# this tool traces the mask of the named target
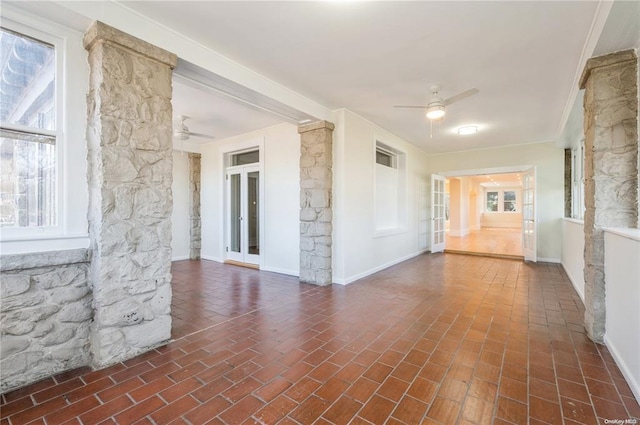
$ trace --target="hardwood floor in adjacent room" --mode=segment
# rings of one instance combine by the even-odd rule
[[[173,341],[130,360],[96,372],[83,367],[1,395],[0,424],[228,424],[519,424],[596,424],[605,420],[640,418],[640,408],[606,347],[590,342],[582,326],[583,306],[560,265],[451,254],[424,254],[346,286],[318,287],[300,283],[293,277],[205,261],[181,261],[173,264]]]
[[[449,232],[446,233],[446,248],[447,252],[491,255],[516,259],[521,259],[523,255],[522,246],[522,230],[511,228],[483,228],[479,230],[473,230],[465,236],[461,237],[450,236]]]

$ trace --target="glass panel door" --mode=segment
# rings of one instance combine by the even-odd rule
[[[446,239],[445,238],[445,223],[446,219],[445,212],[445,177],[433,174],[431,178],[432,201],[432,218],[431,241],[431,251],[432,253],[444,251]]]
[[[242,184],[241,180],[242,174],[239,172],[231,172],[227,174],[228,188],[228,215],[227,258],[236,261],[243,261],[242,248],[243,248],[242,237]]]
[[[259,173],[257,165],[231,167],[227,168],[227,189],[226,200],[227,206],[226,259],[251,264],[260,264],[260,224]]]
[[[247,181],[246,201],[247,209],[246,218],[247,216],[246,224],[247,228],[246,230],[248,238],[247,249],[245,261],[256,264],[259,263],[260,247],[260,234],[259,211],[260,207],[259,190],[259,171],[251,171],[246,173]]]
[[[535,181],[536,177],[534,167],[523,174],[523,185],[522,216],[523,220],[522,229],[522,238],[523,254],[526,261],[537,262],[537,243],[536,239],[537,233],[535,202]]]

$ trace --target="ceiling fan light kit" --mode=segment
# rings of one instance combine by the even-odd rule
[[[436,120],[442,118],[445,114],[445,110],[443,105],[436,105],[432,106],[429,106],[426,113],[426,117],[431,120]]]
[[[427,101],[426,105],[396,105],[397,108],[413,108],[426,109],[426,117],[431,120],[437,120],[441,118],[445,115],[445,107],[455,102],[459,101],[476,94],[480,91],[476,88],[470,89],[451,97],[447,99],[440,97],[439,92],[441,88],[440,85],[433,85],[430,87],[431,93],[431,98]]]

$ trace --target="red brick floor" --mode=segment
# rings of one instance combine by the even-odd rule
[[[640,418],[640,408],[606,348],[592,343],[583,332],[581,303],[560,266],[447,254],[420,256],[347,286],[317,287],[299,284],[295,278],[204,261],[174,263],[173,342],[130,360],[99,371],[84,368],[64,373],[1,396],[0,424],[207,424],[497,424],[594,424],[609,419]]]

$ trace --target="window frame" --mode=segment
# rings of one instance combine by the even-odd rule
[[[398,169],[398,154],[394,152],[387,148],[384,148],[380,142],[376,142],[376,164],[391,168]],[[390,159],[388,164],[380,162],[378,159],[379,154]]]
[[[88,199],[86,129],[87,113],[86,97],[89,85],[89,71],[86,53],[82,44],[82,33],[57,24],[9,5],[3,5],[2,27],[8,30],[53,46],[55,57],[55,126],[56,150],[55,154],[56,180],[56,210],[57,220],[55,226],[11,227],[0,227],[0,241],[3,255],[85,248],[89,247],[88,224]],[[11,124],[2,124],[6,128],[19,127]],[[72,117],[82,117],[79,119],[69,119]]]
[[[61,161],[60,160],[58,141],[61,135],[59,130],[60,126],[59,115],[62,103],[59,98],[59,86],[58,82],[60,71],[62,69],[60,55],[58,54],[59,46],[55,43],[53,39],[44,39],[44,37],[37,37],[33,34],[20,31],[16,31],[3,23],[0,26],[2,30],[12,33],[16,36],[49,46],[53,51],[53,70],[54,74],[53,78],[54,86],[53,94],[54,130],[45,129],[17,123],[1,123],[0,136],[6,133],[6,138],[16,140],[21,140],[30,143],[48,143],[55,147],[53,160],[55,171],[55,180],[53,186],[55,190],[53,203],[54,207],[55,225],[43,226],[16,226],[0,227],[3,231],[3,234],[10,234],[15,233],[19,234],[30,233],[27,229],[39,229],[39,233],[47,233],[53,231],[60,226],[61,212],[59,194],[61,190],[60,178],[59,174]],[[44,139],[54,140],[51,142]]]
[[[585,152],[584,139],[583,137],[574,149],[573,147],[571,156],[572,162],[571,173],[572,171],[571,182],[572,197],[571,200],[571,217],[580,220],[584,220],[585,206],[585,177],[584,173],[585,167]]]
[[[373,200],[372,204],[374,212],[373,217],[373,224],[374,238],[382,237],[404,233],[408,231],[408,182],[407,161],[406,152],[398,147],[396,144],[374,135],[373,142]],[[380,190],[378,181],[381,173],[384,174],[394,173],[397,184],[397,199],[392,201],[386,202],[385,205],[392,206],[397,209],[394,211],[395,221],[391,226],[384,226],[379,222],[381,215],[384,216],[378,209]],[[380,164],[377,159],[378,152],[391,157],[392,166],[384,164]]]
[[[521,188],[509,187],[500,188],[498,187],[492,187],[490,188],[484,188],[483,212],[489,214],[495,214],[499,213],[514,214],[522,213],[521,200]],[[513,211],[504,211],[504,201],[505,203],[504,194],[505,192],[515,192],[515,200],[514,200],[516,209]],[[489,193],[498,192],[497,207],[496,211],[489,210],[487,205],[488,201],[487,197]]]
[[[500,205],[505,213],[515,213],[519,212],[518,205],[518,191],[516,190],[510,189],[506,189],[502,191],[502,199]],[[505,208],[506,202],[513,202],[514,204],[515,209],[511,211],[506,211]],[[513,200],[506,200],[505,195],[508,192],[513,192],[515,197]]]

